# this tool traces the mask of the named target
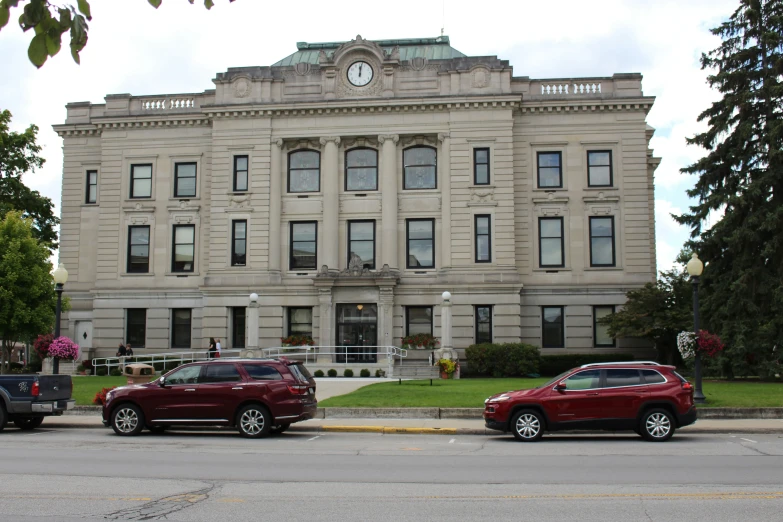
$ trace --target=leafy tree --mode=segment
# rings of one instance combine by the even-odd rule
[[[54,214],[52,201],[38,192],[30,189],[22,181],[22,175],[27,172],[34,172],[36,168],[41,168],[46,161],[38,155],[42,149],[36,142],[38,127],[32,124],[24,133],[9,132],[11,113],[6,110],[0,112],[0,219],[13,210],[22,211],[25,217],[33,218],[35,237],[47,244],[49,248],[57,248],[57,233],[54,228],[59,224],[59,220]]]
[[[702,316],[710,330],[719,334],[726,344],[726,355],[736,373],[769,376],[780,371],[780,355],[783,348],[783,83],[783,0],[742,0],[729,20],[711,31],[724,40],[718,48],[701,56],[702,68],[713,71],[707,82],[724,96],[700,115],[699,121],[708,121],[709,129],[689,139],[688,143],[701,146],[708,151],[707,155],[681,171],[699,176],[694,188],[687,193],[698,202],[676,220],[691,227],[691,240],[686,247],[698,253],[706,264],[702,279]],[[707,231],[703,225],[710,213],[726,211],[721,220]]]
[[[0,30],[10,21],[11,8],[17,8],[24,4],[22,13],[19,18],[19,24],[23,31],[34,30],[34,34],[28,49],[28,57],[33,64],[39,68],[45,63],[49,56],[55,56],[61,49],[63,34],[70,32],[70,43],[71,55],[76,63],[80,63],[79,52],[86,46],[88,38],[88,27],[87,22],[92,20],[90,5],[87,0],[78,0],[75,8],[73,4],[56,5],[48,0],[0,0]],[[156,9],[162,4],[162,0],[147,0]],[[210,9],[215,4],[212,0],[204,0],[205,8]],[[196,0],[188,0],[191,5]]]
[[[37,334],[50,331],[55,318],[56,296],[51,274],[52,265],[48,260],[50,255],[48,248],[33,236],[33,224],[31,219],[22,217],[22,212],[11,211],[0,222],[0,339],[2,339],[2,349],[0,353],[0,373],[7,373],[12,349],[17,342],[33,339]]]
[[[626,295],[628,300],[620,311],[599,320],[599,323],[608,326],[609,335],[616,337],[629,337],[642,338],[653,342],[658,352],[658,360],[667,364],[681,365],[682,360],[677,347],[677,336],[681,331],[693,329],[692,300],[692,288],[682,270],[670,270],[660,273],[660,277],[655,283],[648,283],[640,289],[629,291]]]

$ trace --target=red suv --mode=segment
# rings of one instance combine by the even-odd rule
[[[161,433],[171,426],[193,425],[198,426],[218,425],[235,426],[242,436],[254,438],[285,431],[292,423],[312,419],[316,414],[315,381],[303,365],[281,357],[277,359],[219,359],[183,365],[150,383],[125,386],[109,391],[103,409],[103,422],[105,426],[111,426],[118,435],[138,435],[145,427],[155,433]]]
[[[667,441],[676,429],[694,423],[696,418],[691,384],[675,372],[675,367],[650,362],[614,363],[589,364],[568,371],[537,388],[508,392],[492,396],[485,400],[484,420],[488,428],[505,432],[511,431],[518,440],[527,442],[539,440],[545,431],[597,429],[602,430],[632,430],[649,441]]]

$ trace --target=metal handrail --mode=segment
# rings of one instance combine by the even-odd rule
[[[316,345],[312,346],[300,346],[274,347],[262,349],[262,353],[268,357],[277,357],[284,356],[289,357],[304,356],[304,362],[309,364],[311,357],[313,363],[317,362],[318,356],[344,356],[343,361],[334,361],[331,363],[344,365],[355,364],[362,361],[352,361],[348,360],[351,355],[359,356],[367,354],[363,350],[370,348],[376,348],[376,359],[385,356],[387,360],[388,370],[387,375],[391,375],[395,358],[402,360],[407,357],[407,350],[396,346],[382,346],[330,345]]]
[[[123,367],[128,364],[141,363],[153,365],[158,364],[163,364],[164,370],[167,363],[174,363],[183,364],[187,362],[194,362],[204,360],[210,360],[210,352],[204,351],[185,351],[181,352],[166,352],[155,354],[148,354],[129,356],[120,356],[92,359],[93,369],[93,375],[97,375],[97,369],[105,366],[109,375],[113,367],[118,368]],[[234,358],[240,355],[243,349],[221,349],[221,357]]]

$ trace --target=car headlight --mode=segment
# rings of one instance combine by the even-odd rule
[[[490,403],[502,402],[510,399],[511,398],[507,395],[503,395],[489,399],[488,400],[489,404]]]

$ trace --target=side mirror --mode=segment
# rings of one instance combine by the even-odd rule
[[[165,387],[165,377],[163,376],[162,375],[158,381],[159,386],[161,387]]]
[[[566,390],[567,388],[565,380],[560,382],[555,385],[555,390],[560,391]]]

